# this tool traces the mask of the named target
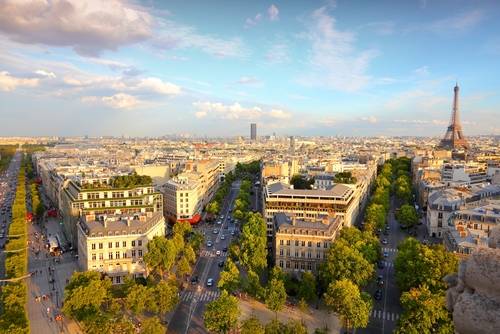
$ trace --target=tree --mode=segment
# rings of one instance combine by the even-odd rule
[[[151,293],[150,289],[145,286],[138,284],[136,284],[133,289],[131,289],[126,298],[126,307],[130,310],[136,314],[140,314],[145,310],[150,299],[150,293]]]
[[[245,291],[258,298],[262,298],[265,294],[265,289],[261,286],[260,281],[258,274],[251,270],[247,272],[247,278],[244,285]]]
[[[349,245],[353,248],[357,250],[362,254],[365,259],[371,263],[375,263],[379,259],[381,250],[379,240],[371,233],[367,231],[362,232],[358,229],[354,227],[346,227],[341,230],[340,239],[344,240]]]
[[[286,301],[287,296],[285,288],[283,281],[275,278],[273,278],[269,283],[267,288],[265,301],[266,305],[271,311],[275,312],[275,315],[277,319],[277,312],[282,309]]]
[[[425,285],[433,292],[446,289],[446,284],[442,279],[447,275],[457,271],[458,267],[458,259],[454,254],[447,252],[443,245],[429,246],[423,245],[414,238],[406,238],[398,247],[398,251],[395,262],[395,271],[396,281],[402,291],[407,291],[414,287]]]
[[[324,287],[328,286],[330,282],[344,279],[348,279],[357,285],[363,285],[372,277],[374,270],[374,265],[368,262],[358,250],[349,246],[346,241],[340,239],[333,243],[327,254],[327,259],[320,268],[320,277]]]
[[[157,285],[152,288],[152,296],[153,296],[150,308],[152,311],[163,315],[173,310],[175,306],[179,303],[179,297],[178,288],[175,281],[169,280],[171,281],[160,281]]]
[[[371,311],[372,303],[370,296],[360,292],[358,287],[352,282],[346,279],[342,279],[331,283],[328,287],[327,291],[324,295],[325,303],[330,310],[339,315],[342,319],[346,329],[355,328],[363,328],[368,325],[369,315]]]
[[[413,288],[401,295],[401,301],[404,311],[399,321],[396,333],[447,333],[451,334],[454,333],[452,320],[450,314],[446,308],[444,292],[436,294],[432,293],[425,285],[418,288]]]
[[[383,205],[375,203],[370,203],[372,204],[369,204],[366,210],[365,217],[365,223],[369,224],[373,224],[375,228],[382,228],[385,226],[386,222],[386,210]]]
[[[145,319],[142,323],[141,330],[140,334],[164,334],[166,333],[166,329],[161,323],[157,316]]]
[[[309,180],[307,179],[303,176],[299,174],[293,175],[289,183],[293,185],[294,189],[311,189],[314,182],[314,179]]]
[[[178,235],[182,237],[183,239],[187,237],[188,234],[192,231],[192,227],[190,223],[186,221],[177,221],[173,226],[173,231],[174,235]]]
[[[221,272],[220,277],[218,284],[219,288],[226,291],[231,292],[237,289],[240,283],[240,273],[238,268],[230,258],[227,258],[224,270]]]
[[[256,317],[252,315],[251,317],[243,321],[242,325],[240,329],[240,334],[265,334],[265,332],[264,327]]]
[[[207,205],[206,210],[207,212],[211,214],[216,215],[218,214],[220,210],[220,206],[218,202],[214,200],[213,200]]]
[[[357,181],[355,177],[353,177],[351,172],[349,171],[345,172],[339,172],[335,174],[334,181],[335,183],[352,184],[356,183]]]
[[[285,333],[286,329],[286,326],[282,323],[276,319],[274,319],[265,325],[265,334],[281,334]]]
[[[399,209],[399,210],[396,214],[396,218],[400,224],[407,228],[408,228],[412,227],[418,223],[418,215],[416,210],[414,206],[407,204],[403,204]]]
[[[300,299],[304,299],[305,301],[312,302],[316,301],[317,297],[316,292],[316,280],[314,276],[311,272],[305,272],[302,276],[302,278],[300,284],[298,288],[298,298]]]
[[[75,318],[80,321],[85,320],[93,316],[101,314],[101,307],[112,296],[110,295],[111,281],[106,278],[101,280],[101,274],[95,271],[89,271],[85,272],[75,272],[65,290],[65,299],[62,311],[67,315]]]
[[[150,240],[147,245],[148,251],[144,256],[144,260],[148,268],[153,270],[159,273],[162,278],[164,273],[164,272],[170,270],[175,262],[177,255],[180,250],[176,248],[176,244],[171,240],[167,239],[162,236],[157,236]]]
[[[224,290],[217,299],[207,304],[204,313],[204,325],[209,331],[217,333],[227,333],[231,330],[236,328],[240,311],[238,307],[238,302],[235,297],[230,295]]]
[[[191,271],[191,267],[189,262],[186,256],[181,256],[181,257],[177,263],[177,272],[179,279],[182,279],[185,275],[190,273]]]
[[[184,256],[190,264],[194,264],[196,261],[196,255],[194,250],[190,243],[189,243],[185,245],[183,252]]]
[[[267,226],[261,215],[258,213],[249,213],[247,222],[243,225],[243,229],[240,238],[240,260],[247,270],[251,270],[259,273],[262,270],[267,266]]]

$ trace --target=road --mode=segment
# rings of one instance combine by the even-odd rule
[[[203,313],[206,304],[219,296],[220,292],[217,288],[217,284],[221,268],[218,263],[225,261],[227,254],[223,249],[228,248],[232,238],[238,237],[239,231],[239,224],[230,223],[230,212],[239,191],[240,182],[236,181],[233,185],[221,211],[222,219],[217,219],[222,223],[203,223],[197,228],[205,234],[205,243],[200,252],[200,255],[194,267],[192,277],[198,276],[198,284],[191,284],[188,288],[181,292],[181,301],[173,313],[168,328],[168,333],[186,334],[199,333],[208,333],[204,327],[203,322]],[[206,283],[209,277],[215,281],[212,287],[208,287]],[[210,247],[206,246],[209,240],[214,244]],[[221,255],[216,255],[217,250],[221,252]],[[234,237],[230,234],[234,231]]]

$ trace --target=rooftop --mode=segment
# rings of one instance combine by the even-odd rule
[[[306,234],[304,235],[323,235],[330,236],[335,234],[338,229],[342,226],[342,218],[339,216],[329,216],[325,215],[315,219],[299,219],[285,213],[278,213],[274,215],[275,226],[277,233]]]
[[[325,190],[317,189],[291,189],[289,185],[279,182],[267,185],[267,193],[271,196],[291,196],[314,197],[321,197],[340,198],[345,199],[350,196],[353,192],[352,188],[346,185],[342,184],[335,184],[330,188]]]
[[[83,217],[80,221],[80,226],[85,234],[89,237],[99,237],[117,235],[144,234],[157,224],[164,220],[162,212],[155,212],[153,213],[138,213],[131,215],[88,215]]]

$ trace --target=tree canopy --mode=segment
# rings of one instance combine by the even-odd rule
[[[227,333],[237,327],[238,319],[240,312],[237,299],[233,296],[229,295],[224,289],[219,297],[219,298],[207,304],[205,310],[203,317],[204,317],[204,326],[210,331],[216,333]]]

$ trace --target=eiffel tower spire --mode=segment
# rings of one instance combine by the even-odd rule
[[[464,135],[463,136],[462,128],[459,117],[459,87],[457,82],[454,88],[454,93],[453,108],[450,123],[448,127],[444,137],[441,141],[440,146],[444,148],[452,149],[456,149],[460,148],[464,149],[468,149],[469,145]]]

